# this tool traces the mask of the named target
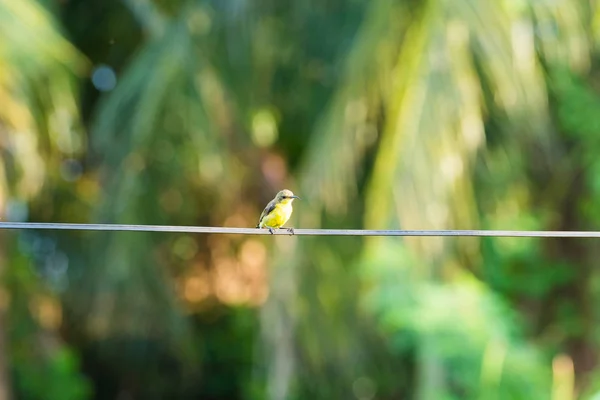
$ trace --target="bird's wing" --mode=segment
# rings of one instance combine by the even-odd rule
[[[276,203],[275,199],[269,202],[263,211],[260,216],[259,221],[256,227],[258,228],[260,225],[260,224],[264,217],[268,215],[275,209]]]

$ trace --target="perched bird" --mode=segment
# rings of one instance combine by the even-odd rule
[[[291,190],[284,189],[277,193],[276,197],[267,204],[260,217],[256,228],[265,228],[269,229],[270,233],[273,234],[275,229],[282,227],[289,219],[293,211],[292,202],[296,199],[300,199],[299,197],[293,194]],[[288,231],[292,234],[294,234],[293,228],[288,228]]]

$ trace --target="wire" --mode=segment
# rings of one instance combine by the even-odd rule
[[[490,237],[527,237],[566,238],[570,237],[581,238],[600,238],[600,231],[525,231],[503,230],[356,230],[334,229],[294,229],[294,235],[315,236],[467,236]],[[93,224],[55,223],[10,222],[0,222],[0,229],[64,230],[105,231],[164,232],[191,233],[223,234],[268,235],[271,233],[266,229],[223,227],[178,226],[156,225]],[[286,228],[275,230],[275,235],[291,235]]]

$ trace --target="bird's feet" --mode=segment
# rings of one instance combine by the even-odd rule
[[[274,229],[269,227],[268,229],[271,235],[272,234],[273,236],[274,232]]]
[[[295,234],[294,229],[295,228],[287,228],[287,231],[291,234],[289,235],[293,235]]]

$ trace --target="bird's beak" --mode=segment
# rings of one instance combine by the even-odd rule
[[[300,197],[299,197],[295,195],[291,196],[292,198],[299,199],[300,201]]]

